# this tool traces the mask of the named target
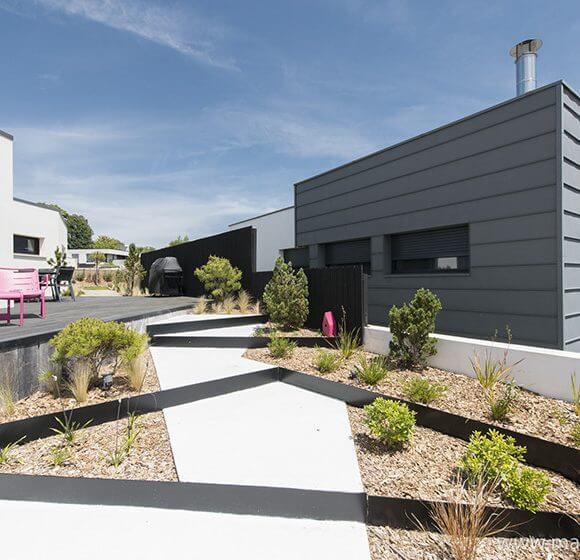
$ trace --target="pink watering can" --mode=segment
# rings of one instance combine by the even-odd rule
[[[335,319],[333,313],[330,311],[326,311],[323,316],[322,327],[322,332],[324,336],[329,337],[335,337],[337,334],[337,327]]]

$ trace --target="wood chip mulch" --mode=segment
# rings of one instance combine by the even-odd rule
[[[446,549],[445,540],[442,536],[436,533],[394,529],[387,527],[380,527],[368,526],[367,531],[372,560],[448,560],[452,558]],[[509,538],[490,537],[483,540],[478,547],[475,560],[576,560],[580,554],[580,546],[578,541],[561,539]]]
[[[334,381],[378,391],[397,398],[405,398],[404,386],[410,378],[420,376],[446,386],[447,390],[443,396],[429,406],[471,418],[483,421],[509,429],[566,445],[574,445],[571,434],[575,423],[579,421],[571,403],[545,397],[526,390],[520,390],[514,410],[506,422],[493,421],[489,416],[489,411],[483,391],[476,379],[466,376],[429,367],[420,372],[404,370],[392,370],[380,384],[375,387],[366,386],[356,379],[351,379],[350,375],[363,351],[359,350],[358,355],[342,363],[338,370],[323,375],[313,366],[316,349],[300,347],[296,349],[291,357],[278,359],[271,356],[267,348],[250,349],[244,354],[246,358],[275,365],[318,376]],[[368,352],[364,352],[368,358],[375,355]],[[329,348],[323,342],[320,347]]]
[[[127,427],[127,418],[101,425],[78,430],[75,442],[67,447],[59,435],[28,443],[24,442],[13,451],[8,462],[0,465],[0,473],[14,473],[30,475],[48,475],[68,477],[108,478],[119,479],[169,481],[178,481],[171,447],[163,413],[157,412],[137,417],[138,434],[136,440],[124,462],[117,467],[110,465],[109,454],[122,446]],[[70,459],[56,467],[51,459],[52,449],[70,449]]]
[[[367,493],[399,497],[430,500],[450,500],[456,495],[457,465],[467,446],[465,441],[417,426],[412,443],[398,450],[392,450],[381,444],[371,436],[364,422],[365,412],[360,408],[347,407],[363,484]],[[552,484],[552,489],[545,502],[539,509],[580,514],[580,486],[562,476],[544,469]],[[503,500],[499,495],[492,498],[492,503],[507,507],[514,507],[509,501]]]
[[[146,361],[147,371],[141,391],[136,391],[130,387],[126,378],[121,371],[114,375],[113,385],[110,389],[105,391],[98,387],[90,389],[87,402],[79,403],[69,394],[63,392],[60,398],[54,396],[50,393],[40,390],[27,397],[16,402],[14,413],[9,415],[0,408],[0,423],[7,422],[74,408],[95,404],[148,392],[158,391],[160,389],[153,360],[148,349],[145,361]]]

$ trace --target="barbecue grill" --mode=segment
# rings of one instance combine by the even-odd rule
[[[154,261],[149,271],[148,282],[148,289],[150,294],[164,296],[177,296],[183,294],[183,271],[178,261],[175,257],[163,257]]]

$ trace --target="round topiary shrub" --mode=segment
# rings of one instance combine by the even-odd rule
[[[365,422],[373,436],[377,438],[384,444],[394,447],[402,446],[412,441],[416,423],[416,413],[410,410],[406,404],[395,401],[382,398],[377,398],[374,402],[364,407],[365,416]]]

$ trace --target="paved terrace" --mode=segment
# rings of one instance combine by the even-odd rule
[[[132,321],[189,308],[195,303],[196,299],[187,297],[80,297],[74,302],[68,299],[59,302],[47,301],[45,319],[40,318],[40,304],[36,302],[25,303],[25,320],[23,328],[19,326],[17,312],[12,310],[13,322],[9,325],[4,321],[0,321],[0,350],[16,346],[26,342],[45,342],[62,329],[68,324],[83,317],[93,317],[108,321],[114,320],[121,321]]]

